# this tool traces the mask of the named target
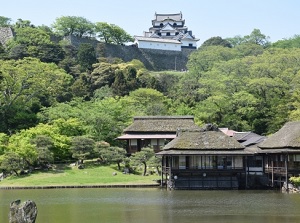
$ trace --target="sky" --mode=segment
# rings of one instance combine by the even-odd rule
[[[19,18],[23,20],[30,20],[35,26],[44,25],[50,26],[55,22],[56,18],[63,16],[78,16],[83,17],[94,23],[99,22],[105,22],[117,25],[131,35],[143,35],[143,31],[148,31],[152,24],[155,12],[160,14],[165,13],[177,13],[182,12],[185,25],[192,31],[194,36],[199,39],[198,46],[211,37],[219,36],[223,38],[230,38],[238,35],[243,36],[248,35],[255,29],[259,29],[261,33],[269,37],[271,42],[275,42],[279,40],[289,38],[300,33],[300,1],[298,0],[180,0],[78,0],[16,0],[10,1],[0,2],[0,16],[11,18],[14,23]]]

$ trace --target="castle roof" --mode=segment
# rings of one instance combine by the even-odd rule
[[[181,13],[167,14],[161,14],[155,13],[155,19],[153,20],[158,21],[163,21],[167,19],[168,19],[176,21],[183,21],[182,18],[182,13],[180,12]]]

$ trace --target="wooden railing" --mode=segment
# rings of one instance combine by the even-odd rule
[[[167,167],[163,166],[162,169],[163,173],[183,173],[223,173],[227,172],[234,173],[238,173],[245,172],[245,168],[242,167],[238,168],[219,169],[216,168],[212,169],[203,169],[195,168],[183,169]]]
[[[286,168],[284,167],[265,167],[265,173],[271,173],[273,172],[274,174],[278,174],[282,175],[286,174]],[[296,174],[300,174],[300,168],[288,168],[287,172],[289,173]]]
[[[276,174],[285,174],[286,172],[286,168],[284,167],[266,167],[265,169],[265,173],[272,173],[272,172]]]

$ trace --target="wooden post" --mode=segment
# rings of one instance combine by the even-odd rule
[[[271,159],[271,171],[272,169],[271,175],[272,183],[272,187],[274,187],[274,165],[273,156]]]
[[[246,177],[245,181],[246,179],[245,185],[245,189],[249,188],[248,187],[248,172],[249,174],[248,167],[248,160],[246,155],[245,160],[245,176],[246,174],[245,179]]]
[[[163,156],[161,162],[161,188],[163,185],[163,178],[165,170],[165,168],[166,168],[164,164],[165,162],[164,163],[165,156]]]
[[[286,153],[285,158],[285,172],[286,178],[285,176],[286,180],[285,178],[286,186],[286,191],[288,192],[289,191],[288,182],[288,156]]]

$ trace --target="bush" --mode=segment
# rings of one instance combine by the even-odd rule
[[[292,184],[293,184],[297,187],[299,187],[300,185],[300,177],[292,177],[288,180],[290,180]]]

